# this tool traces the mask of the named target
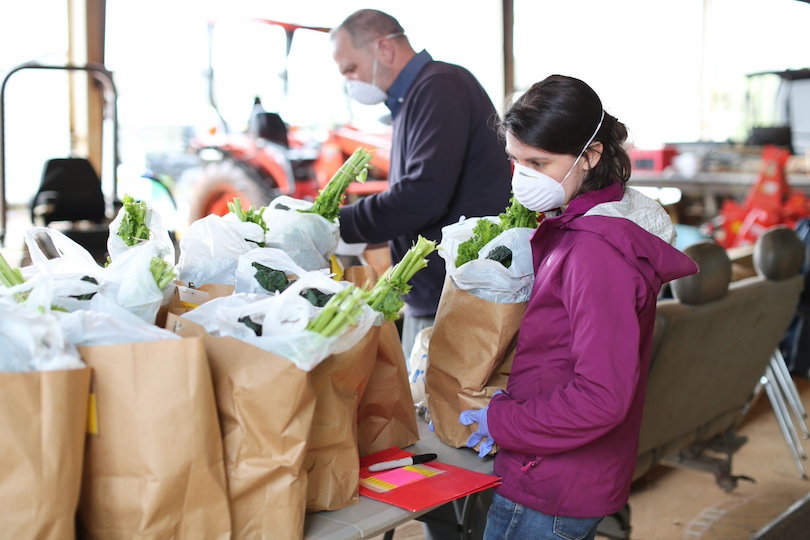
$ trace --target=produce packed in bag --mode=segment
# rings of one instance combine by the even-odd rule
[[[428,346],[427,365],[424,380],[429,414],[436,434],[447,445],[463,448],[474,431],[459,422],[459,415],[463,410],[484,408],[497,390],[505,389],[517,340],[517,333],[534,282],[530,238],[538,224],[538,214],[523,207],[513,196],[509,207],[499,216],[464,220],[443,229],[440,254],[445,259],[447,274]]]
[[[379,279],[371,266],[347,268],[345,276],[360,286],[370,287],[369,305],[384,316],[380,324],[378,347],[374,366],[365,390],[360,400],[357,417],[357,429],[358,449],[361,457],[393,447],[403,448],[417,442],[419,438],[415,411],[412,401],[406,362],[395,321],[399,318],[404,303],[402,298],[411,288],[409,282],[413,276],[427,265],[427,256],[436,249],[436,244],[420,236],[417,241],[398,263],[393,266]]]
[[[304,275],[307,271],[296,264],[288,254],[281,249],[264,247],[254,249],[239,257],[235,276],[236,280],[235,293],[249,293],[270,294],[282,291],[288,287],[292,280]]]
[[[336,481],[320,473],[320,457],[306,453],[308,448],[319,446],[332,434],[315,427],[316,396],[312,380],[321,379],[324,396],[333,394],[331,385],[344,387],[344,381],[333,378],[333,368],[344,363],[337,357],[351,358],[354,350],[367,352],[373,345],[373,324],[378,315],[365,304],[366,292],[347,283],[336,282],[321,272],[304,272],[276,294],[240,293],[211,299],[181,316],[169,316],[168,327],[182,335],[203,337],[212,372],[222,432],[234,537],[301,538],[308,500],[309,466],[314,481]],[[347,414],[336,401],[326,400],[322,406],[335,416]],[[335,461],[337,477],[342,478],[345,456]],[[363,373],[351,373],[357,386],[362,386]],[[340,432],[341,443],[345,443],[345,432]],[[348,492],[341,483],[342,494]],[[322,364],[325,369],[316,374]],[[315,306],[325,300],[323,307]]]
[[[109,259],[113,261],[124,252],[134,247],[148,243],[154,244],[157,256],[173,267],[175,263],[175,251],[174,244],[169,234],[168,229],[164,226],[159,213],[155,211],[147,202],[135,200],[129,195],[125,194],[122,200],[122,206],[109,226],[109,234],[107,244]]]
[[[301,369],[309,371],[330,354],[345,352],[362,339],[377,317],[376,313],[366,305],[365,293],[352,285],[335,281],[321,272],[314,271],[305,273],[277,294],[238,293],[213,299],[184,314],[181,318],[202,326],[208,334],[217,337],[232,337],[288,359]]]
[[[7,266],[4,259],[0,290],[0,394],[0,468],[3,472],[3,480],[0,484],[0,529],[6,538],[72,539],[76,536],[74,518],[78,503],[80,490],[91,370],[82,362],[76,348],[64,338],[56,319],[46,306],[41,310],[25,302],[28,292],[17,285],[7,286]],[[14,281],[23,279],[16,270]]]
[[[265,247],[267,227],[260,212],[251,207],[248,211],[243,210],[239,199],[234,199],[229,205],[229,212],[223,217],[212,214],[193,222],[180,240],[180,253],[176,270],[178,280],[198,286],[205,284],[222,284],[233,285],[240,256],[258,247]]]
[[[53,305],[68,311],[87,309],[96,295],[104,296],[149,324],[154,324],[160,307],[170,299],[174,289],[172,282],[175,276],[173,266],[164,259],[165,249],[159,242],[146,241],[120,252],[103,268],[98,265],[86,249],[57,230],[44,227],[33,227],[26,232],[25,241],[32,261],[31,265],[21,269],[21,275],[27,280],[39,276],[50,276],[53,288],[51,293]],[[48,258],[40,244],[41,238],[47,238],[56,250],[56,257]]]
[[[344,198],[346,190],[352,181],[364,182],[367,176],[372,154],[364,149],[358,148],[346,161],[330,180],[312,203],[285,196],[276,197],[264,212],[264,218],[269,228],[267,236],[267,246],[283,250],[299,265],[308,271],[331,268],[331,260],[337,249],[340,237],[338,218],[339,208]]]

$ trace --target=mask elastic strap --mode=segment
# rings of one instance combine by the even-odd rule
[[[372,79],[371,84],[374,85],[376,84],[377,58],[377,54],[379,47],[381,41],[404,35],[404,32],[396,32],[387,35],[380,38],[375,41],[374,56],[372,71]]]
[[[561,186],[571,173],[576,164],[593,141],[598,132],[602,125],[604,117],[604,109],[602,109],[600,119],[597,126],[595,130],[579,154],[566,175],[560,183]]]

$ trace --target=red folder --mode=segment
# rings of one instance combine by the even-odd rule
[[[383,493],[379,493],[360,485],[360,495],[377,500],[414,512],[432,508],[459,498],[499,485],[502,480],[498,477],[476,472],[437,461],[431,461],[426,465],[446,472],[404,485]],[[413,453],[394,447],[360,458],[360,478],[368,478],[375,475],[367,469],[371,464],[414,456]]]

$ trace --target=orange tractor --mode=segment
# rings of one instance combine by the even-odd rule
[[[185,202],[188,207],[180,209],[187,224],[208,214],[224,215],[228,211],[226,203],[238,197],[244,206],[263,206],[281,194],[301,199],[313,199],[350,155],[361,146],[374,152],[369,178],[364,184],[354,183],[346,194],[350,198],[387,190],[390,137],[390,127],[384,126],[375,131],[361,130],[349,122],[328,130],[326,137],[314,137],[311,129],[288,125],[278,112],[267,112],[260,97],[255,98],[246,128],[232,130],[220,110],[214,79],[213,52],[213,36],[216,22],[209,24],[209,102],[219,118],[218,126],[196,135],[189,141],[189,150],[199,158],[199,165],[184,172],[175,188],[179,205]],[[278,75],[284,89],[274,95],[284,100],[289,95],[287,60],[290,56],[296,32],[303,31],[323,34],[329,32],[328,28],[304,26],[263,19],[252,19],[247,23],[283,30],[286,43],[283,68]],[[318,99],[317,89],[312,89],[313,99]],[[327,61],[332,60],[325,51]]]

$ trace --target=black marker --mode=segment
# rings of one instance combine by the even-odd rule
[[[376,463],[369,466],[369,472],[377,472],[417,464],[425,463],[437,459],[437,455],[432,453],[428,454],[417,455],[396,460]]]

